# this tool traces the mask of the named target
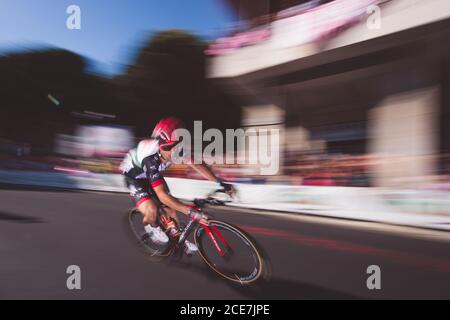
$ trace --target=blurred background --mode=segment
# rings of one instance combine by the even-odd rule
[[[201,1],[193,5],[170,0],[167,4],[144,4],[138,1],[126,5],[102,1],[77,3],[81,9],[81,30],[70,30],[65,27],[67,1],[45,1],[39,5],[21,1],[2,0],[1,4],[0,63],[0,170],[12,170],[116,173],[118,164],[126,151],[147,134],[159,118],[169,115],[181,117],[188,124],[202,119],[204,128],[278,128],[281,133],[281,168],[275,176],[260,176],[258,167],[247,165],[218,166],[218,170],[230,180],[260,183],[278,183],[300,185],[450,189],[450,133],[448,128],[450,108],[450,49],[448,44],[450,8],[448,1],[378,0],[351,1],[289,0],[225,0]],[[171,175],[196,178],[194,174],[181,167],[173,167]]]
[[[260,299],[396,299],[450,298],[450,77],[450,0],[174,0],[156,1],[128,0],[0,0],[0,253],[6,257],[0,264],[0,298],[63,299]],[[191,130],[195,120],[202,120],[203,129],[278,129],[280,133],[279,170],[272,175],[262,175],[261,167],[253,164],[213,165],[216,172],[225,179],[234,182],[240,197],[222,207],[208,208],[208,214],[231,223],[251,234],[273,263],[272,282],[252,291],[230,286],[210,275],[199,257],[177,263],[150,263],[137,253],[123,232],[122,217],[131,203],[118,166],[127,151],[140,140],[148,137],[157,121],[164,116],[180,116]],[[167,179],[172,195],[185,201],[203,196],[218,186],[182,166],[171,166]],[[83,269],[82,291],[67,291],[67,266],[75,264]],[[370,265],[382,269],[382,290],[371,290],[367,285]],[[246,144],[236,144],[232,157],[259,147],[247,138]],[[80,29],[66,27],[78,19]],[[79,16],[69,9],[72,4],[79,7]]]

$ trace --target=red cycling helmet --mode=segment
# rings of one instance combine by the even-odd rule
[[[170,117],[160,120],[155,127],[152,134],[152,138],[159,139],[162,141],[162,145],[168,146],[169,145],[175,145],[178,141],[177,137],[173,137],[173,133],[176,129],[183,128],[183,123],[179,118]]]

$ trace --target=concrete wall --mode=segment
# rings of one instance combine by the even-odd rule
[[[379,158],[374,169],[374,182],[377,187],[392,187],[410,184],[415,185],[428,182],[428,177],[436,172],[436,161],[435,156],[438,152],[439,146],[439,132],[438,117],[441,98],[439,86],[390,96],[369,112],[369,153]]]
[[[254,162],[251,155],[258,155],[257,166],[253,163],[252,167],[256,167],[260,175],[276,175],[282,173],[282,169],[285,139],[285,111],[281,107],[274,105],[253,105],[242,107],[242,125],[246,130],[253,129],[257,132],[254,134],[249,134],[244,145],[239,145],[239,150],[244,151],[238,159],[243,162],[242,156],[246,154],[247,162]],[[268,153],[271,159],[270,165],[264,165],[262,159],[260,151],[264,140],[261,140],[262,136],[267,136],[267,141]],[[262,167],[267,168],[273,165],[278,167],[276,171],[270,170],[266,171],[270,173],[263,173]],[[272,134],[278,134],[279,138],[275,146],[272,142]],[[267,130],[267,134],[259,130]],[[276,130],[276,132],[271,132],[271,130]]]
[[[394,0],[383,3],[380,7],[381,21],[380,28],[372,28],[373,15],[369,12],[360,23],[330,40],[289,47],[281,47],[277,44],[283,41],[285,37],[292,38],[292,33],[287,34],[282,28],[278,33],[277,28],[273,29],[272,39],[259,44],[238,49],[234,52],[212,58],[210,62],[209,76],[213,78],[219,78],[234,77],[315,55],[319,53],[386,36],[405,30],[450,18],[450,0]],[[298,28],[293,28],[294,35]],[[301,30],[297,30],[299,35],[301,37]],[[394,40],[394,45],[398,43]]]

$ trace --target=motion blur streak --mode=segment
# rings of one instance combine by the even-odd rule
[[[371,246],[355,244],[348,242],[329,239],[305,236],[290,232],[279,230],[241,225],[239,226],[249,233],[272,237],[276,237],[296,242],[303,245],[319,247],[330,250],[343,251],[358,254],[362,254],[381,257],[388,259],[395,263],[406,264],[417,267],[443,272],[450,272],[450,260],[440,259],[424,256],[416,255],[390,250],[383,249]]]
[[[0,209],[0,298],[170,299],[317,298],[450,298],[450,0],[231,0],[162,1],[76,0],[82,12],[82,30],[68,30],[65,23],[66,1],[0,0]],[[141,141],[149,138],[156,122],[167,116],[181,118],[193,138],[193,159],[218,158],[211,167],[218,178],[234,185],[239,192],[236,203],[225,208],[212,208],[208,214],[247,230],[270,259],[273,269],[272,282],[255,295],[233,288],[207,273],[199,257],[173,264],[149,263],[126,238],[121,221],[131,204],[120,166],[126,154]],[[165,174],[172,195],[186,201],[201,197],[218,186],[184,164],[173,165]],[[76,264],[82,269],[82,292],[69,292],[65,286],[67,266]],[[370,291],[366,285],[368,267],[374,264],[381,268],[383,289]],[[227,148],[227,130],[247,132],[244,138],[233,137],[233,148]],[[266,131],[276,133],[278,143],[270,144]],[[111,54],[120,51],[124,54],[113,64]],[[195,121],[201,121],[202,134],[195,134]],[[26,190],[32,185],[48,191]],[[269,164],[278,171],[264,172]],[[111,193],[87,193],[79,190]]]

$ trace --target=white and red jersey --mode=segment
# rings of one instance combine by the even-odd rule
[[[129,151],[122,162],[120,168],[123,174],[133,179],[147,179],[153,188],[165,182],[164,181],[162,174],[171,164],[170,162],[162,162],[159,151],[159,141],[155,139],[148,139],[140,142],[137,147]]]

